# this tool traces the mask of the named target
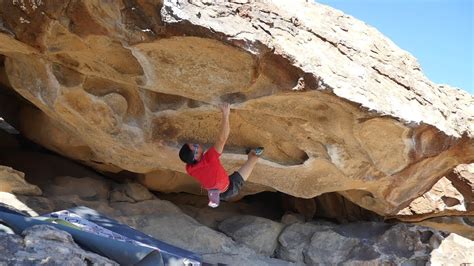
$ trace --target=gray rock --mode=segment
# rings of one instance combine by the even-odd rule
[[[245,244],[245,245],[259,253],[267,255],[273,255],[278,243],[278,237],[282,230],[284,225],[274,221],[267,219],[254,216],[243,215],[241,216],[235,216],[225,220],[218,226],[219,230],[223,232],[239,243]]]
[[[113,261],[93,253],[82,250],[73,240],[70,234],[47,225],[38,225],[25,229],[22,233],[25,239],[18,235],[6,234],[0,233],[0,264],[15,265],[94,265],[119,265]]]
[[[216,264],[233,265],[238,266],[247,265],[270,266],[278,266],[295,265],[294,263],[283,260],[261,256],[255,255],[250,255],[237,254],[233,253],[229,254],[219,253],[221,254],[212,254],[203,256],[203,260],[208,263]]]
[[[396,257],[405,258],[409,258],[413,256],[416,249],[418,249],[420,244],[419,237],[416,232],[410,231],[407,225],[403,224],[399,224],[392,227],[386,231],[383,235],[378,238],[377,243],[379,250],[385,254]]]
[[[219,263],[223,263],[231,265],[288,265],[289,262],[277,259],[273,259],[257,253],[244,245],[237,243],[224,234],[206,227],[191,217],[185,214],[177,207],[169,201],[155,199],[151,200],[134,203],[119,202],[110,204],[114,209],[119,212],[114,218],[131,226],[160,240],[185,249],[201,254],[206,262],[215,264]]]
[[[136,201],[141,201],[148,200],[156,198],[146,187],[138,183],[129,183],[125,184],[125,192],[128,196]]]
[[[284,225],[289,225],[295,223],[303,223],[305,222],[305,218],[303,215],[299,214],[292,213],[288,213],[288,214],[283,215],[281,219],[281,223],[286,224]]]
[[[15,197],[22,202],[27,206],[36,212],[36,213],[41,214],[53,212],[55,209],[55,205],[51,199],[52,198],[40,196],[29,196],[19,195]]]
[[[109,202],[128,202],[132,203],[136,201],[135,200],[127,196],[124,192],[118,190],[114,190],[110,192],[109,198]]]
[[[15,257],[16,252],[19,250],[24,249],[23,242],[22,238],[20,236],[13,234],[0,233],[0,264],[4,265],[11,261],[11,259]]]
[[[185,249],[201,253],[235,252],[237,250],[236,245],[230,238],[201,224],[191,217],[181,212],[181,210],[173,204],[167,201],[159,200],[150,200],[134,203],[127,203],[123,202],[110,204],[121,213],[120,217],[116,217],[121,221],[135,228],[156,238]]]
[[[276,253],[276,257],[285,260],[295,262],[303,262],[304,260],[303,252],[306,250],[310,243],[312,235],[316,232],[328,227],[324,226],[316,226],[310,223],[294,223],[294,224],[287,226],[280,235],[278,239],[279,243]]]
[[[137,215],[120,217],[119,220],[128,224],[137,229],[158,239],[185,249],[200,253],[215,253],[238,252],[236,245],[230,238],[205,226],[203,226],[187,215],[176,213],[163,213],[155,216],[143,215]]]
[[[319,231],[313,234],[310,244],[305,252],[304,251],[305,262],[311,265],[320,264],[332,264],[344,262],[348,259],[351,253],[361,244],[359,239],[355,238],[346,237],[342,235],[337,233],[330,229],[326,229],[328,230]]]
[[[299,263],[316,264],[349,264],[378,265],[382,264],[425,265],[429,260],[429,254],[442,240],[441,235],[435,230],[423,227],[404,224],[389,225],[384,223],[365,222],[342,225],[338,225],[326,223],[321,224],[309,223],[304,224],[296,223],[285,228],[278,239],[280,244],[276,254],[278,258]]]
[[[134,183],[128,183],[115,185],[111,192],[109,200],[112,202],[135,202],[153,199],[156,198],[146,187],[138,183],[132,182]]]

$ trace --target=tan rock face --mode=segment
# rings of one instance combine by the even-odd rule
[[[25,174],[10,167],[0,165],[0,192],[5,192],[23,195],[37,196],[43,194],[40,188],[25,181],[24,175]]]
[[[446,212],[456,212],[460,214],[464,214],[474,212],[474,186],[472,181],[474,181],[474,164],[463,164],[458,166],[448,175],[442,178],[426,193],[412,201],[409,206],[398,213],[402,218],[405,215],[409,215],[413,218],[413,214],[424,216],[437,216],[441,213]]]
[[[433,184],[456,165],[474,161],[474,101],[472,96],[460,90],[431,83],[422,73],[415,58],[400,49],[374,29],[355,19],[323,5],[289,1],[262,4],[258,3],[191,1],[116,1],[105,5],[95,1],[45,1],[37,2],[0,0],[0,80],[4,89],[12,88],[35,107],[24,104],[9,118],[25,136],[55,151],[103,171],[118,172],[124,170],[141,174],[142,183],[159,191],[187,191],[197,193],[200,186],[184,175],[184,167],[176,154],[182,142],[198,142],[211,146],[217,133],[220,115],[215,105],[224,101],[231,102],[231,135],[221,160],[230,173],[245,161],[244,148],[251,146],[265,146],[266,151],[246,186],[246,194],[272,189],[307,199],[333,190],[363,207],[383,215],[397,213],[402,207],[430,189]]]
[[[430,255],[431,255],[430,263],[435,264],[442,265],[453,264],[469,264],[473,261],[474,255],[474,242],[460,236],[456,234],[450,234],[441,244],[438,248],[433,250]]]
[[[473,221],[474,211],[474,164],[461,164],[455,168],[452,172],[439,180],[430,190],[414,200],[405,208],[399,211],[395,218],[403,221],[418,222],[419,224],[428,226],[439,229],[457,233],[467,238],[474,239]]]

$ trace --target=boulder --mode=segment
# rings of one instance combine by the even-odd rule
[[[119,265],[113,261],[94,253],[83,250],[74,242],[70,234],[47,225],[38,225],[25,229],[22,233],[23,238],[17,235],[11,234],[7,234],[0,232],[0,263],[8,265],[37,265],[41,264],[56,265],[85,265],[89,264],[98,265]]]
[[[463,196],[467,211],[468,210],[474,210],[474,163],[469,164],[462,164],[457,166],[447,177],[452,183],[453,185]]]
[[[285,211],[290,212],[298,213],[304,216],[304,217],[307,221],[311,221],[315,215],[317,211],[317,207],[316,202],[312,199],[306,199],[294,197],[287,195],[283,195],[281,196],[282,200],[282,206]]]
[[[200,223],[209,227],[215,230],[218,230],[218,225],[223,221],[234,216],[243,215],[247,215],[256,216],[276,221],[280,219],[282,214],[281,210],[278,205],[274,205],[279,198],[279,195],[271,193],[265,195],[261,194],[247,197],[241,201],[231,202],[221,201],[221,202],[218,208],[210,208],[208,205],[209,199],[206,191],[204,191],[200,196],[191,194],[183,193],[157,194],[160,199],[172,202],[182,210],[186,214],[194,218]]]
[[[318,231],[324,230],[326,227],[321,228],[309,223],[295,223],[288,226],[283,230],[278,239],[279,243],[276,253],[276,257],[285,260],[293,262],[297,262],[301,263],[304,262],[304,253],[307,249],[311,241],[313,234]]]
[[[462,164],[454,168],[452,172],[439,180],[432,186],[430,190],[425,193],[421,196],[415,199],[405,208],[399,211],[397,218],[404,219],[422,220],[424,218],[440,216],[446,213],[465,215],[474,215],[474,164]]]
[[[474,262],[474,241],[465,238],[456,234],[452,233],[447,237],[443,240],[439,247],[435,249],[431,252],[431,256],[430,261],[432,265],[468,265]]]
[[[53,178],[53,183],[45,188],[45,195],[49,197],[55,197],[77,195],[81,199],[87,201],[94,201],[107,200],[110,188],[110,182],[108,182],[102,178],[93,178],[89,177],[79,178],[68,176],[58,176]]]
[[[236,265],[234,266],[243,265],[248,265],[271,266],[285,266],[296,265],[290,262],[278,259],[266,257],[259,255],[242,255],[233,253],[235,254],[214,254],[210,255],[206,254],[203,255],[203,260],[207,262],[214,263],[213,265]]]
[[[393,217],[399,220],[411,222],[415,222],[419,224],[432,227],[441,230],[452,232],[474,240],[474,164],[460,164],[453,171],[434,184],[432,188],[421,196],[411,201],[407,207],[399,211],[397,215]]]
[[[42,193],[41,189],[35,185],[30,184],[25,181],[25,174],[12,168],[7,166],[0,165],[0,192],[8,192],[21,195],[41,195]]]
[[[48,186],[54,183],[56,177],[73,176],[68,179],[87,177],[97,179],[103,179],[103,175],[97,173],[96,171],[62,156],[47,151],[41,150],[34,146],[29,145],[30,148],[10,150],[0,150],[0,164],[11,167],[19,171],[23,172],[28,179],[28,181],[40,187]]]
[[[440,213],[444,211],[451,211],[466,212],[466,203],[463,195],[453,186],[452,182],[445,177],[443,177],[427,192],[420,197],[411,202],[407,209],[400,210],[399,214],[404,215],[409,215],[411,218],[415,215],[422,215]]]
[[[415,223],[425,226],[428,226],[435,229],[443,231],[455,233],[464,237],[470,239],[474,241],[474,216],[459,216],[445,216],[429,218]]]
[[[177,155],[179,146],[185,142],[199,142],[209,147],[213,144],[219,125],[220,114],[215,105],[225,101],[231,103],[231,134],[221,160],[230,173],[245,162],[245,147],[264,146],[265,150],[242,194],[264,191],[280,191],[299,198],[311,198],[329,192],[338,192],[349,200],[380,215],[394,215],[409,202],[426,192],[446,173],[459,164],[472,162],[474,158],[473,96],[459,89],[433,83],[424,76],[416,59],[401,49],[375,29],[352,17],[321,4],[304,1],[257,1],[151,0],[147,1],[117,1],[104,5],[97,2],[45,2],[1,1],[0,64],[1,87],[19,94],[24,100],[18,100],[18,108],[8,114],[8,121],[24,135],[47,148],[100,170],[115,173],[126,171],[143,174],[154,190],[198,192],[200,187],[188,177]],[[158,186],[148,175],[160,171],[164,174]]]
[[[222,234],[208,228],[202,225],[192,218],[182,213],[180,209],[170,202],[156,199],[134,203],[117,202],[110,205],[119,212],[116,216],[119,220],[143,232],[151,235],[159,239],[174,245],[190,250],[201,253],[210,253],[229,252],[235,247],[235,243],[229,238]]]
[[[277,259],[272,259],[267,256],[236,242],[222,233],[211,229],[201,224],[191,217],[183,213],[180,209],[170,202],[163,200],[154,199],[135,203],[118,202],[110,204],[117,212],[112,217],[160,240],[182,248],[196,252],[202,255],[205,262],[210,263],[226,263],[232,265],[243,265],[241,263],[252,265],[287,265],[288,262]]]
[[[281,223],[285,225],[288,225],[296,223],[305,223],[306,220],[304,216],[300,214],[290,213],[285,213],[281,218]]]
[[[109,199],[110,202],[132,202],[130,203],[136,202],[136,201],[129,197],[124,193],[122,191],[116,190],[114,190],[110,192]]]
[[[359,239],[350,238],[342,236],[331,230],[323,230],[315,233],[311,239],[310,245],[305,253],[305,262],[312,265],[323,264],[334,264],[343,262],[356,247],[361,245]],[[372,252],[378,255],[378,254],[373,251]]]
[[[301,224],[295,223],[285,228],[281,234],[279,240],[280,245],[275,257],[300,264],[305,263],[310,265],[323,264],[373,265],[392,264],[425,264],[429,261],[431,251],[436,248],[444,241],[444,237],[437,231],[424,227],[402,224],[392,225],[374,222],[363,222],[343,225],[337,225],[329,223],[316,224],[312,223]]]
[[[234,216],[225,220],[219,224],[218,229],[238,243],[241,243],[257,252],[268,256],[272,256],[278,244],[278,237],[284,226],[278,222],[254,216],[244,215],[242,216]]]
[[[410,226],[403,224],[398,224],[389,228],[383,235],[379,236],[376,242],[376,246],[380,253],[398,260],[397,263],[402,263],[404,260],[409,259],[420,253],[424,251],[426,252],[426,239],[421,238],[423,232],[418,232],[414,230],[410,230]],[[423,254],[426,256],[427,254]]]
[[[110,193],[110,201],[113,202],[123,201],[128,202],[134,202],[148,200],[156,198],[148,189],[139,183],[133,182],[128,182],[123,184],[118,184],[114,186]]]

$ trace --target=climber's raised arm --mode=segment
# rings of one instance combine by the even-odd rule
[[[218,135],[215,143],[214,146],[218,153],[222,154],[224,147],[229,135],[230,131],[229,119],[230,111],[230,104],[228,103],[224,103],[219,106],[219,107],[222,113],[222,117],[220,131]]]

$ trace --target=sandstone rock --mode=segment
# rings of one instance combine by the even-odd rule
[[[443,216],[441,217],[435,217],[426,219],[416,223],[421,225],[430,227],[438,230],[455,233],[463,237],[468,238],[474,241],[474,216]]]
[[[454,169],[452,173],[446,177],[451,181],[453,185],[463,196],[465,201],[466,209],[474,210],[474,163],[469,164],[463,164],[459,165]]]
[[[287,225],[293,224],[296,223],[304,223],[305,221],[305,217],[300,214],[286,213],[286,214],[282,216],[281,221],[282,224]]]
[[[25,229],[23,232],[24,239],[17,235],[9,235],[0,233],[0,263],[10,265],[35,265],[39,264],[58,265],[84,265],[88,264],[99,265],[118,265],[117,263],[99,255],[83,250],[74,242],[70,234],[47,225],[38,225]]]
[[[129,183],[115,185],[111,192],[110,201],[119,201],[134,202],[148,200],[156,198],[147,188],[140,184],[136,183],[128,182]]]
[[[428,192],[411,202],[407,209],[402,210],[399,212],[400,216],[407,215],[411,216],[415,215],[432,214],[429,216],[433,216],[444,211],[456,211],[462,213],[462,212],[471,211],[466,209],[466,201],[464,197],[453,185],[446,177],[442,177]]]
[[[115,190],[114,190],[110,192],[109,199],[110,202],[129,202],[131,203],[136,202],[136,201],[129,197],[121,191]]]
[[[24,178],[25,174],[10,167],[0,165],[0,191],[23,195],[41,195],[42,193],[41,189],[34,185],[30,184],[26,182]]]
[[[474,164],[468,165],[459,165],[449,174],[445,177],[441,178],[429,191],[414,200],[405,208],[401,210],[395,218],[404,221],[416,222],[419,224],[432,227],[437,229],[456,233],[468,238],[474,239],[474,224],[473,220],[474,210]]]
[[[393,215],[407,202],[428,191],[437,180],[456,165],[474,160],[472,95],[457,89],[433,84],[423,75],[415,59],[372,28],[352,17],[323,5],[301,1],[244,2],[198,1],[151,1],[119,1],[105,5],[94,2],[42,2],[38,4],[14,1],[1,2],[0,67],[2,85],[15,91],[35,107],[19,102],[19,110],[9,117],[24,135],[52,150],[103,171],[118,172],[125,170],[146,175],[158,171],[180,176],[180,180],[173,180],[152,188],[163,191],[186,191],[196,193],[200,188],[184,175],[184,168],[176,155],[180,143],[194,140],[211,146],[217,131],[220,116],[214,105],[223,101],[232,102],[231,133],[227,148],[221,158],[228,171],[236,169],[245,161],[244,148],[251,146],[265,146],[266,151],[256,168],[244,193],[254,193],[264,190],[276,190],[301,198],[311,198],[324,193],[338,191],[349,200],[381,215]]]
[[[430,261],[432,265],[468,265],[474,263],[474,241],[464,238],[463,237],[453,233],[443,240],[440,246],[432,251]]]
[[[202,189],[197,181],[188,175],[184,173],[178,171],[164,170],[156,170],[147,174],[143,174],[138,177],[138,181],[146,186],[152,190],[158,191],[166,193],[177,192],[175,193],[184,192],[192,193],[198,195],[202,192]]]
[[[104,177],[96,172],[73,161],[55,154],[42,152],[35,150],[28,150],[24,149],[22,150],[0,150],[0,160],[1,164],[12,167],[13,168],[24,173],[27,177],[31,177],[30,182],[34,182],[35,185],[41,186],[45,186],[54,182],[54,177],[73,175],[75,179],[85,177],[97,179],[101,179]]]
[[[102,178],[102,179],[91,178],[89,177],[79,178],[68,176],[58,176],[53,179],[53,184],[49,185],[45,190],[45,195],[58,197],[59,196],[64,196],[77,195],[81,199],[87,201],[94,201],[107,200],[110,188],[110,184]]]
[[[235,216],[225,220],[218,226],[219,230],[232,238],[236,242],[244,244],[255,251],[262,254],[269,256],[273,255],[278,243],[278,237],[284,226],[278,222],[258,217],[246,215],[247,216]]]

